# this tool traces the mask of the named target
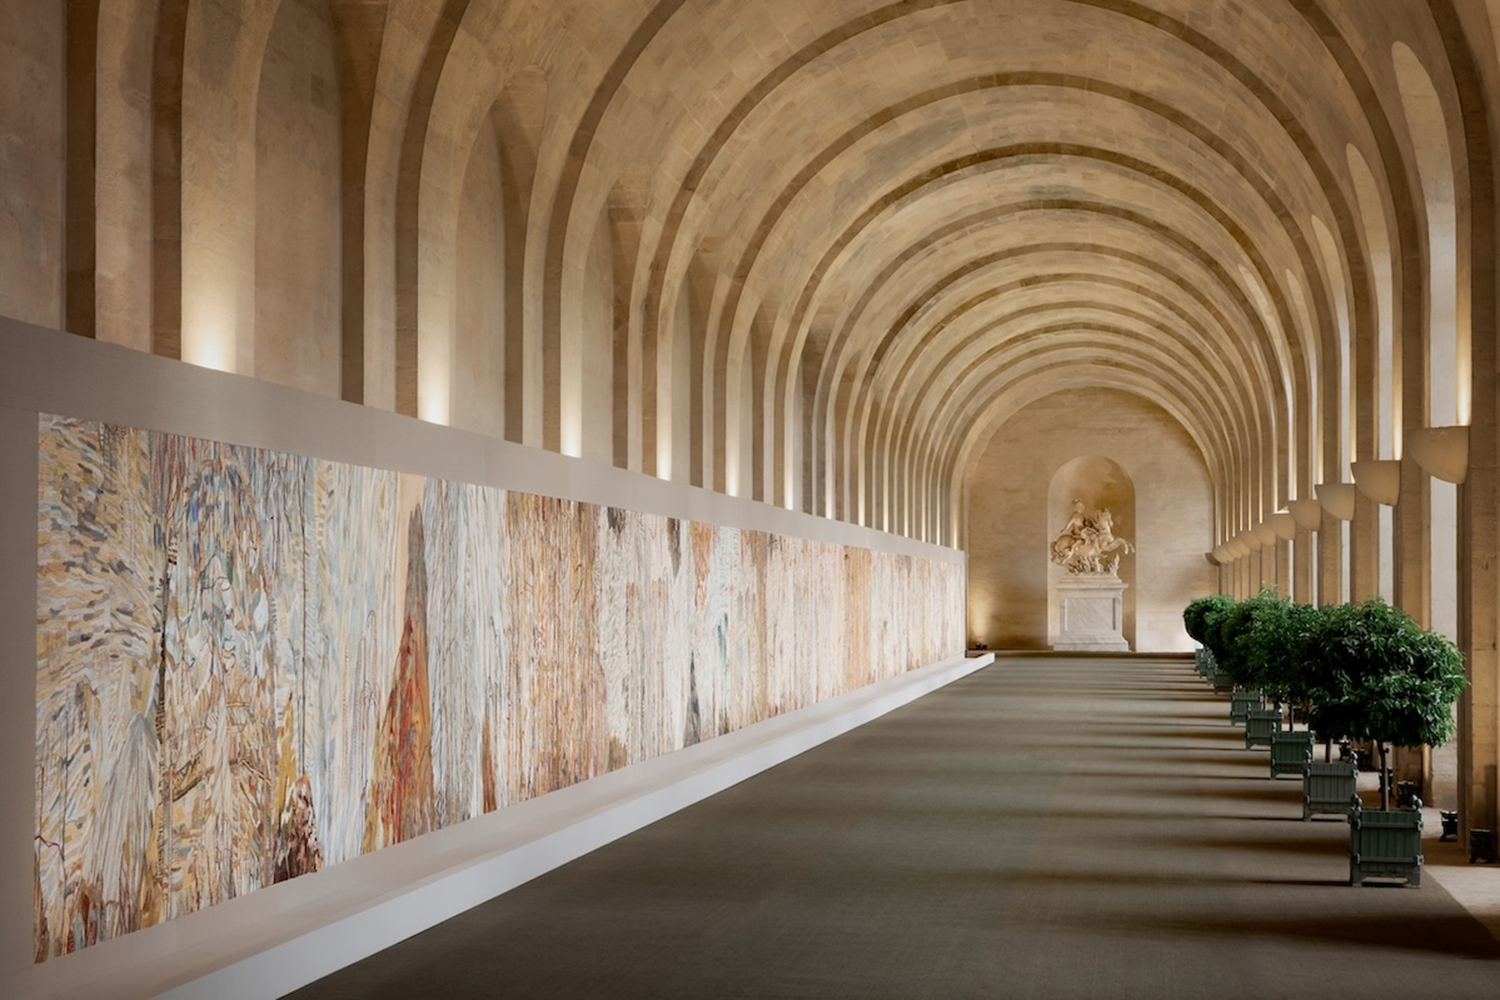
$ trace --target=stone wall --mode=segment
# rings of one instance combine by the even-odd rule
[[[969,593],[969,639],[997,648],[1046,648],[1049,634],[1048,543],[1068,511],[1048,499],[1055,477],[1077,459],[1095,455],[1118,465],[1134,484],[1134,517],[1117,523],[1117,533],[1135,544],[1136,552],[1121,559],[1120,577],[1132,586],[1126,591],[1125,636],[1137,652],[1191,649],[1179,616],[1186,601],[1216,589],[1213,569],[1203,554],[1212,547],[1212,492],[1204,462],[1191,437],[1164,410],[1139,397],[1112,389],[1048,396],[1021,409],[1000,427],[979,457],[968,483]],[[1100,484],[1099,496],[1082,496],[1088,505],[1118,503],[1119,484]],[[1076,490],[1085,484],[1070,480],[1066,485]]]

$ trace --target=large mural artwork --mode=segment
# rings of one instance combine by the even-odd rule
[[[35,903],[36,960],[61,955],[715,736],[962,651],[963,565],[901,556],[67,418],[41,416],[39,442]]]

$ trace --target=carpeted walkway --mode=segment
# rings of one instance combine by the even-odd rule
[[[1183,660],[1011,658],[311,986],[294,997],[788,997],[833,998],[1392,997],[1500,998],[1500,944],[1429,878],[1420,889],[1347,886],[1347,824],[1334,817],[1302,823],[1299,780],[1268,780],[1265,750],[1246,751],[1223,698],[1214,697]]]

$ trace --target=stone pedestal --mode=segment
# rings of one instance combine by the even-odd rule
[[[1051,648],[1062,651],[1086,651],[1129,652],[1129,646],[1123,636],[1123,593],[1127,585],[1112,574],[1059,576],[1052,582],[1058,598],[1059,626],[1057,640]]]

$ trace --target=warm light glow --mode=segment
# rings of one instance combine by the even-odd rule
[[[1470,351],[1470,333],[1466,326],[1460,326],[1458,350],[1456,365],[1457,382],[1456,389],[1456,419],[1458,424],[1468,426],[1472,420],[1472,361]]]
[[[670,481],[672,478],[672,449],[670,439],[670,422],[664,429],[664,433],[658,435],[656,463],[656,474],[659,479]]]
[[[580,325],[582,321],[574,310],[564,319],[560,333],[558,390],[559,406],[559,450],[566,456],[583,457],[583,443],[584,349],[585,335]]]
[[[211,266],[217,258],[205,253],[197,268],[200,279],[194,286],[191,294],[185,293],[183,301],[181,359],[191,364],[226,372],[235,372],[237,349],[233,275]]]
[[[198,336],[190,338],[184,335],[182,345],[182,360],[195,365],[225,372],[233,372],[234,339],[223,327],[205,329],[201,328]]]
[[[788,442],[783,459],[784,494],[783,503],[784,507],[789,510],[796,510],[798,506],[797,497],[799,490],[799,483],[797,465],[798,454],[793,442]]]
[[[418,392],[418,415],[420,419],[432,423],[446,425],[450,423],[450,374],[446,351],[423,350],[424,344],[419,341]]]
[[[454,350],[453,313],[448,304],[434,296],[423,300],[418,320],[417,357],[417,414],[420,419],[436,424],[447,425],[451,422],[452,371]]]
[[[572,457],[582,457],[583,452],[582,431],[582,416],[575,398],[570,406],[565,399],[560,416],[560,449],[562,454]]]

